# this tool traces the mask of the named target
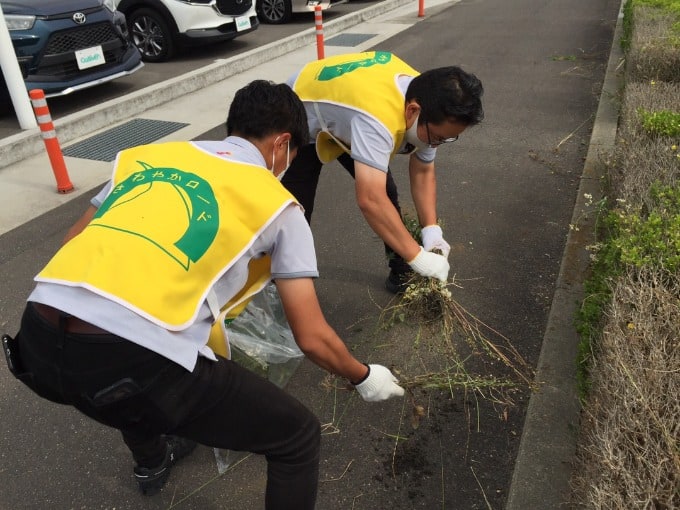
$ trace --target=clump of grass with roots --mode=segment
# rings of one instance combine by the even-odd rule
[[[470,391],[494,403],[506,406],[513,405],[512,394],[520,388],[529,388],[533,386],[533,373],[529,366],[508,338],[473,314],[454,298],[453,293],[460,285],[453,279],[444,283],[436,279],[413,274],[408,281],[404,293],[397,296],[382,310],[379,322],[383,330],[400,323],[416,326],[414,338],[410,346],[412,363],[405,357],[402,365],[394,369],[402,386],[408,390],[418,415],[420,406],[415,403],[414,390],[444,390],[454,394],[455,390]],[[404,223],[414,238],[420,242],[420,227],[416,220],[405,214]]]

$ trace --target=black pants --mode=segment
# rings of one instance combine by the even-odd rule
[[[296,157],[282,179],[282,183],[304,207],[306,220],[311,223],[316,191],[323,164],[317,156],[315,144],[309,144],[299,149]],[[410,266],[385,243],[385,250],[389,266],[394,272],[403,273],[410,271]],[[388,197],[401,217],[401,211],[399,204],[397,187],[392,175],[388,168],[386,186],[386,192]],[[355,179],[354,162],[348,153],[343,153],[337,160],[346,170]]]
[[[147,467],[158,465],[164,457],[165,445],[160,434],[171,434],[191,439],[206,446],[252,452],[266,456],[268,464],[266,509],[314,509],[317,489],[320,440],[320,426],[316,417],[297,400],[273,384],[232,362],[223,358],[216,362],[200,357],[193,373],[148,349],[114,335],[86,335],[69,333],[64,325],[57,327],[47,322],[29,302],[24,313],[18,338],[19,356],[26,372],[20,379],[39,395],[54,402],[71,405],[98,422],[119,429],[136,462]]]

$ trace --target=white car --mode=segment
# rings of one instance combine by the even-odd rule
[[[144,61],[151,62],[160,62],[170,59],[180,46],[191,46],[229,40],[258,29],[259,22],[253,0],[115,0],[118,10],[125,14],[131,38],[141,53]]]
[[[320,5],[323,11],[331,6],[331,0],[256,0],[256,8],[258,16],[263,23],[272,24],[282,24],[289,21],[293,13],[310,12],[314,11],[316,5]]]

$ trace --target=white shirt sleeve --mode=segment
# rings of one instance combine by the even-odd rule
[[[391,135],[387,129],[381,124],[371,117],[356,113],[351,120],[351,157],[355,160],[382,171],[387,172],[394,143]]]
[[[302,209],[296,205],[289,205],[276,219],[267,231],[273,233],[271,257],[271,273],[273,279],[282,278],[315,278],[319,276],[312,232],[304,216]]]
[[[98,194],[90,200],[91,205],[98,209],[102,204],[111,191],[112,187],[112,181],[109,180]]]

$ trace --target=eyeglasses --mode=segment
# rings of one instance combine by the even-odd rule
[[[432,140],[429,128],[429,122],[425,122],[428,141],[428,145],[431,147],[435,147],[447,143],[451,143],[457,141],[459,137],[457,136],[449,138],[439,138]]]

